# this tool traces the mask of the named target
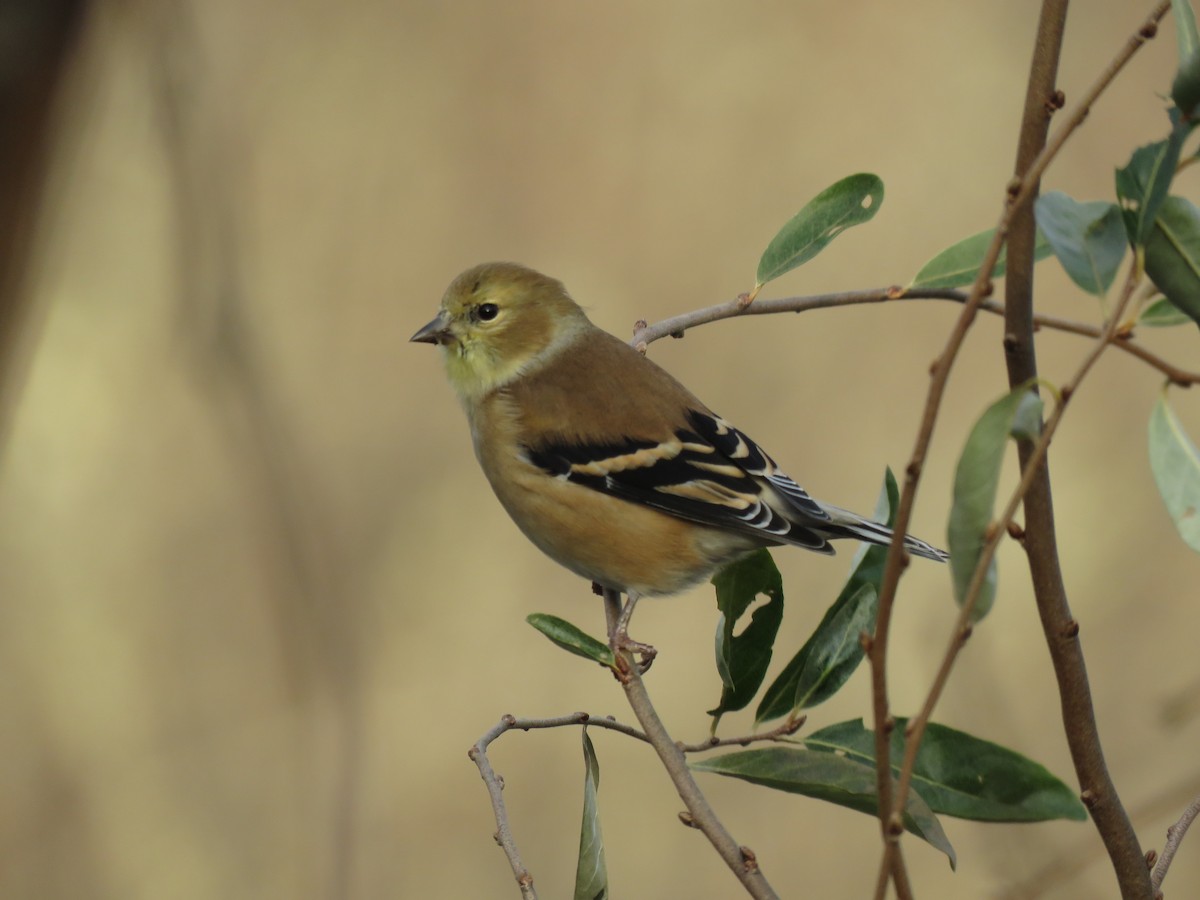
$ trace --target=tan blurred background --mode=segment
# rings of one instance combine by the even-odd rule
[[[609,331],[727,299],[750,286],[758,255],[779,226],[814,193],[852,171],[876,171],[888,186],[880,215],[765,292],[774,296],[904,283],[936,250],[995,221],[1010,166],[1038,4],[886,3],[287,3],[96,3],[67,82],[16,360],[9,359],[0,495],[0,896],[7,898],[452,898],[517,896],[467,747],[505,712],[538,716],[582,710],[633,720],[613,679],[550,645],[522,621],[529,611],[552,612],[600,633],[602,611],[586,585],[540,556],[506,519],[475,466],[462,416],[430,348],[407,344],[458,270],[485,258],[516,259],[557,275]],[[1065,574],[1085,642],[1108,759],[1146,846],[1161,846],[1166,827],[1200,788],[1197,709],[1200,560],[1177,540],[1147,472],[1144,428],[1160,377],[1114,350],[1078,397],[1052,456]],[[721,323],[654,346],[650,353],[761,442],[819,498],[870,511],[885,464],[903,468],[928,378],[955,311],[933,302]],[[936,719],[1024,751],[1073,784],[1054,687],[1018,551],[1004,547],[997,607],[969,645]],[[737,897],[738,887],[699,835],[677,825],[679,803],[647,748],[600,732],[601,807],[615,897]],[[712,802],[785,897],[866,897],[875,879],[878,828],[866,815],[707,776]],[[1114,886],[1090,824],[980,825],[946,820],[960,871],[917,840],[905,844],[920,897],[1033,896],[1018,887],[1033,878],[1048,898],[1113,896]],[[494,747],[519,846],[545,899],[570,894],[581,797],[579,732],[511,734]],[[1112,171],[1136,145],[1161,137],[1175,46],[1169,24],[1099,104],[1046,183],[1085,199],[1111,197]],[[682,739],[702,738],[720,685],[712,663],[713,600],[705,590],[642,605],[633,631],[662,651],[648,683],[668,726]],[[999,322],[978,321],[946,399],[917,512],[915,532],[941,543],[953,462],[973,417],[1004,388]],[[893,643],[893,702],[899,714],[916,711],[943,650],[953,613],[945,570],[917,561],[904,583]],[[1144,5],[1105,0],[1073,7],[1060,81],[1070,103],[1138,25]],[[779,655],[790,658],[838,591],[851,548],[836,558],[778,552],[789,593]],[[1095,322],[1098,308],[1045,263],[1038,303],[1047,311]],[[812,713],[814,727],[870,713],[865,668],[836,700]],[[1088,346],[1077,336],[1042,335],[1043,374],[1065,380]],[[1174,897],[1200,890],[1200,838],[1185,845],[1165,886]],[[1182,366],[1200,368],[1194,329],[1142,337]],[[1176,393],[1179,415],[1200,435],[1195,397]],[[725,734],[748,730],[747,714],[728,718]]]

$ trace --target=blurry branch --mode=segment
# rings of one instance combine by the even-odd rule
[[[774,299],[757,299],[747,307],[740,297],[720,304],[674,316],[651,324],[639,323],[635,328],[630,344],[644,352],[648,344],[668,336],[682,338],[686,329],[725,319],[744,316],[807,312],[812,310],[869,304],[909,302],[920,300],[941,300],[964,304],[969,297],[966,292],[950,289],[904,288],[892,287]],[[1132,334],[1119,331],[1110,338],[1113,346],[1141,360],[1160,372],[1175,385],[1187,387],[1200,382],[1200,372],[1190,372],[1172,364],[1136,342]],[[1033,314],[1034,330],[1045,328],[1088,337],[1101,337],[1103,327],[1051,315]],[[1005,305],[985,299],[977,306],[980,310],[1002,317],[1005,313]]]
[[[1055,849],[1051,860],[1007,886],[996,895],[995,900],[1033,900],[1047,895],[1076,878],[1100,857],[1104,847],[1089,839],[1067,850]],[[1139,824],[1161,819],[1177,810],[1180,795],[1193,795],[1200,790],[1200,778],[1194,775],[1188,779],[1171,785],[1155,796],[1131,809],[1131,818]]]
[[[28,320],[26,279],[33,254],[35,233],[62,113],[62,89],[85,26],[90,5],[86,0],[5,0],[0,6],[0,448],[4,438],[23,374],[20,358]]]
[[[217,74],[207,64],[188,0],[169,0],[140,10],[150,13],[145,33],[174,200],[181,335],[198,370],[197,384],[208,396],[241,477],[246,505],[259,515],[267,573],[274,583],[268,592],[286,683],[299,707],[298,721],[307,731],[298,737],[315,771],[303,781],[321,811],[313,819],[331,830],[319,843],[330,848],[329,869],[326,897],[347,897],[361,755],[361,716],[356,655],[344,594],[345,572],[337,567],[333,540],[316,500],[313,481],[300,464],[298,444],[274,394],[269,371],[252,336],[241,272],[244,211],[238,181],[247,153],[235,105],[213,85]]]
[[[1030,228],[1012,248],[1018,259],[1009,258],[1006,348],[1012,353],[1012,342],[1027,339],[1032,361],[1032,216],[1030,206],[1044,171],[1086,116],[1095,101],[1142,44],[1156,33],[1157,21],[1170,5],[1162,2],[1091,85],[1051,139],[1046,142],[1047,116],[1060,105],[1054,86],[1067,6],[1066,0],[1045,0],[1039,20],[1018,151],[1017,173],[1006,189],[1005,203],[992,240],[955,327],[934,367],[922,422],[908,466],[881,586],[876,630],[871,649],[877,783],[884,847],[876,896],[881,898],[886,888],[885,874],[890,871],[901,893],[903,873],[896,820],[902,811],[893,797],[889,760],[890,722],[886,661],[888,632],[899,579],[907,561],[903,546],[922,470],[953,363],[983,299],[993,288],[990,275],[1013,225]],[[1075,728],[1091,717],[1091,704],[1079,652],[1066,664],[1068,653],[1058,652],[1066,642],[1075,643],[1069,615],[1053,615],[1060,628],[1052,634],[1047,610],[1054,606],[1065,612],[1065,591],[1039,579],[1038,566],[1032,566],[1034,587],[1059,677],[1066,727],[1078,773],[1094,776],[1097,789],[1108,780],[1097,738],[1083,737]],[[1133,832],[1113,790],[1107,790],[1092,814],[1110,855],[1125,897],[1141,897],[1149,895],[1148,879]],[[1034,517],[1033,553],[1040,555],[1043,542],[1057,572],[1052,516],[1038,517],[1038,508],[1049,512],[1049,483],[1043,466],[1026,500],[1026,518]],[[1021,334],[1013,334],[1015,303],[1025,303],[1024,324]],[[1010,360],[1010,383],[1026,382],[1037,370],[1017,373]],[[1029,461],[1030,444],[1024,444],[1021,455],[1023,468]],[[1074,673],[1069,685],[1064,675],[1064,665]],[[1087,745],[1087,765],[1077,751]],[[1048,599],[1055,593],[1062,602]]]
[[[1160,889],[1179,846],[1191,825],[1200,813],[1200,797],[1196,797],[1177,821],[1168,828],[1166,844],[1151,877],[1152,884],[1158,897],[1162,897]]]
[[[990,534],[983,547],[963,598],[950,641],[931,687],[919,713],[907,723],[905,738],[905,750],[898,780],[895,804],[897,810],[903,809],[914,775],[917,753],[934,708],[946,686],[953,665],[971,633],[971,617],[996,550],[1012,525],[1017,511],[1039,476],[1051,442],[1063,418],[1069,402],[1104,351],[1110,346],[1138,282],[1138,264],[1136,258],[1132,263],[1119,300],[1111,314],[1106,329],[1070,379],[1061,389],[1059,401],[1044,422],[1038,440],[1032,443],[1028,458],[1023,461],[1021,478],[1001,513],[990,525]]]
[[[1043,438],[1037,445],[1027,439],[1017,442],[1021,469],[1033,478],[1024,499],[1026,553],[1038,611],[1058,686],[1065,734],[1085,804],[1108,853],[1123,898],[1151,898],[1154,892],[1138,839],[1107,768],[1094,710],[1077,622],[1070,609],[1058,554],[1050,477]],[[1145,42],[1156,35],[1159,22],[1171,5],[1161,1],[1102,73],[1057,133],[1047,141],[1046,102],[1054,93],[1058,55],[1067,5],[1066,0],[1047,0],[1042,21],[1054,16],[1052,25],[1041,28],[1032,66],[1015,166],[1020,181],[1009,208],[1011,231],[1006,284],[1005,349],[1010,387],[1015,387],[1037,376],[1033,307],[1033,271],[1036,222],[1028,200],[1038,193],[1042,171],[1081,122],[1098,96]],[[1122,307],[1131,296],[1140,263],[1136,257],[1122,300]],[[1120,320],[1119,310],[1111,317],[1106,339],[1111,341]],[[1070,392],[1064,388],[1056,417],[1070,400]],[[1097,344],[1093,357],[1104,349]]]
[[[685,822],[703,833],[749,894],[757,900],[777,900],[777,895],[759,868],[755,854],[748,848],[739,846],[716,815],[691,774],[683,750],[670,736],[658,715],[648,695],[637,664],[627,644],[621,641],[617,622],[627,623],[628,616],[622,614],[620,593],[605,587],[603,594],[610,635],[610,645],[617,662],[617,675],[632,710],[644,730],[647,739],[657,753],[688,812]],[[627,602],[630,610],[634,601],[631,597]]]

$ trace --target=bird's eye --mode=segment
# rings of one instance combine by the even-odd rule
[[[499,306],[494,303],[482,303],[477,308],[477,315],[480,320],[489,321],[495,319],[499,312]]]

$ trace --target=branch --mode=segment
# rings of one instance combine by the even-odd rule
[[[869,656],[871,661],[877,783],[881,824],[885,846],[881,868],[888,868],[898,877],[900,860],[898,821],[901,809],[893,798],[889,760],[890,725],[895,725],[889,711],[886,670],[887,641],[899,578],[909,559],[903,547],[922,470],[951,368],[985,294],[991,292],[991,274],[1014,217],[1026,209],[1039,184],[1040,176],[1072,132],[1082,123],[1091,105],[1152,31],[1154,20],[1144,25],[1095,82],[1052,140],[1025,166],[1018,167],[1019,176],[1009,186],[1007,200],[991,242],[959,318],[933,368],[924,414],[909,464],[895,522],[893,540],[887,556],[881,584],[877,622]],[[1039,24],[1029,95],[1036,96],[1041,79],[1038,69],[1047,68],[1053,74],[1066,10],[1065,0],[1047,0]],[[1043,116],[1049,110],[1052,91],[1046,90],[1041,95]],[[1028,135],[1022,130],[1022,151],[1027,146]],[[1162,3],[1157,16],[1164,14],[1168,4]],[[1010,260],[1009,279],[1017,271]],[[1032,252],[1027,263],[1032,267]]]
[[[718,738],[714,736],[703,741],[692,744],[676,743],[682,753],[694,753],[703,752],[726,746],[748,746],[754,743],[765,742],[786,742],[786,738],[796,733],[804,724],[807,716],[801,716],[795,719],[789,719],[779,726],[770,731],[745,736],[730,738]]]
[[[508,858],[522,895],[526,900],[537,900],[532,876],[524,865],[515,844],[502,794],[504,782],[491,766],[487,754],[489,745],[506,732],[513,730],[524,731],[586,725],[612,730],[648,743],[645,734],[610,717],[594,718],[584,711],[550,718],[518,718],[506,713],[496,725],[478,739],[468,752],[468,756],[476,765],[489,792],[497,825],[496,839]]]
[[[1049,468],[1042,464],[1047,438],[1044,434],[1036,445],[1024,440],[1018,443],[1019,459],[1030,483],[1024,500],[1026,537],[1024,541],[1038,610],[1058,683],[1064,728],[1084,801],[1108,853],[1123,897],[1151,897],[1153,892],[1138,839],[1107,770],[1092,703],[1083,653],[1078,637],[1079,626],[1071,613],[1058,557]],[[1097,80],[1062,128],[1046,143],[1046,128],[1037,108],[1054,90],[1054,73],[1039,68],[1035,57],[1015,170],[1021,175],[1019,197],[1029,198],[1037,192],[1041,174],[1071,132],[1083,119],[1099,94],[1140,47],[1157,33],[1157,21],[1166,13],[1170,3],[1160,3]],[[1023,207],[1013,221],[1014,239],[1009,251],[1005,346],[1010,386],[1021,385],[1038,374],[1033,336],[1033,249],[1036,229],[1031,210]],[[1053,3],[1059,21],[1066,16],[1066,0],[1047,0],[1047,10]],[[1111,316],[1105,342],[1115,337],[1121,310]],[[1057,417],[1072,395],[1064,388],[1062,404],[1054,411]],[[1132,294],[1132,276],[1122,298],[1122,308]],[[1104,349],[1098,344],[1086,365]],[[1134,272],[1140,263],[1135,256]]]
[[[643,728],[647,739],[657,752],[689,814],[687,823],[700,830],[708,839],[748,893],[757,900],[778,900],[778,896],[762,874],[752,851],[738,845],[717,817],[692,776],[683,751],[671,738],[651,702],[631,651],[619,641],[610,639],[619,670],[619,679],[632,709]],[[620,620],[620,593],[606,588],[603,592],[611,639]]]
[[[905,288],[893,287],[763,300],[757,300],[747,308],[737,299],[677,315],[652,324],[639,323],[630,341],[631,345],[644,351],[647,345],[668,336],[681,338],[687,329],[729,318],[790,312],[800,313],[818,309],[881,303],[905,303],[921,300],[939,300],[965,304],[969,294],[955,289]],[[1200,373],[1184,370],[1163,359],[1134,341],[1132,334],[1122,332],[1115,337],[1113,345],[1158,370],[1173,384],[1184,388],[1200,382]],[[1100,337],[1104,327],[1051,315],[1033,314],[1034,330],[1045,328],[1088,337]],[[997,316],[1005,316],[1005,306],[989,299],[978,304],[979,309]]]
[[[1121,317],[1133,294],[1138,278],[1138,265],[1135,259],[1131,267],[1120,298],[1103,333],[1072,377],[1061,390],[1061,399],[1043,425],[1041,433],[1023,462],[1022,476],[999,517],[990,527],[990,534],[985,542],[963,599],[950,642],[921,710],[908,724],[906,732],[905,753],[901,767],[895,803],[901,809],[906,800],[914,773],[916,756],[924,733],[947,682],[952,667],[971,633],[971,616],[985,582],[989,566],[1000,543],[1008,532],[1018,509],[1044,470],[1042,464],[1069,402],[1106,348],[1111,345],[1120,326]]]
[[[497,827],[495,838],[508,859],[522,896],[526,900],[537,900],[537,894],[534,888],[532,876],[522,862],[511,831],[502,794],[503,782],[491,766],[486,751],[488,744],[502,733],[515,725],[516,720],[510,714],[501,719],[501,723],[483,736],[468,751],[469,758],[475,763],[488,790],[495,816]]]
[[[1200,797],[1196,797],[1187,808],[1177,822],[1168,828],[1167,839],[1163,852],[1152,874],[1151,881],[1157,897],[1162,897],[1160,888],[1178,848],[1192,823],[1200,813]]]

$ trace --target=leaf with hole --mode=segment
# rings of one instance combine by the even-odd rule
[[[761,685],[772,656],[772,648],[783,616],[784,598],[782,579],[768,551],[761,549],[721,569],[713,578],[720,614],[716,634],[716,662],[723,686],[719,704],[708,713],[714,717],[713,728],[725,712],[742,709],[751,701]],[[761,594],[768,599],[752,611],[749,624],[738,634],[734,634],[737,623]]]
[[[812,259],[843,231],[872,219],[883,201],[884,189],[881,179],[874,174],[862,173],[844,178],[818,194],[778,232],[761,257],[757,271],[756,284],[760,287]]]

